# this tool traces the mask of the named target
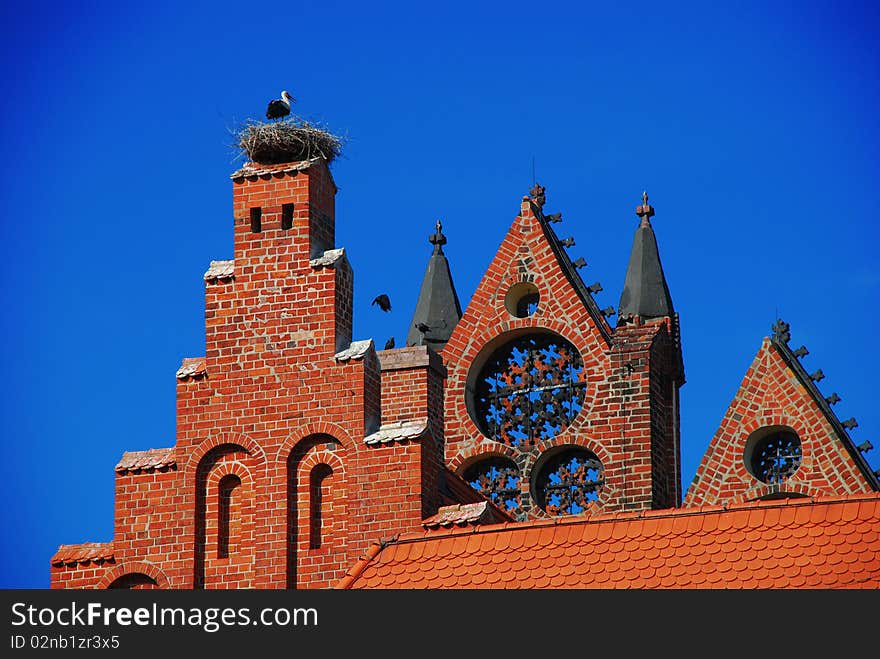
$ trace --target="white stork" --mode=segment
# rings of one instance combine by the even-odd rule
[[[266,114],[267,119],[279,119],[288,115],[291,109],[291,104],[295,102],[295,99],[285,90],[281,92],[281,98],[273,100],[269,103]]]

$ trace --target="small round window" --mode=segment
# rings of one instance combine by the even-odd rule
[[[525,318],[534,314],[537,309],[540,299],[538,288],[534,284],[527,282],[520,282],[511,287],[505,297],[505,306],[508,312],[513,316],[517,318]]]
[[[462,476],[473,488],[480,492],[501,508],[509,512],[518,512],[521,506],[520,489],[520,471],[512,460],[500,457],[492,457],[476,462],[465,470]]]
[[[778,484],[790,478],[800,466],[802,458],[801,442],[797,434],[790,429],[778,428],[769,428],[758,431],[747,443],[746,464],[751,474],[760,481],[769,484]]]
[[[471,410],[474,420],[484,434],[494,440],[512,446],[531,445],[554,436],[571,424],[582,408],[585,395],[586,379],[584,364],[578,350],[568,341],[557,335],[545,332],[522,335],[504,344],[492,353],[481,368],[474,384]]]
[[[601,489],[604,484],[604,470],[602,464],[593,453],[583,448],[573,447],[556,452],[546,459],[538,468],[538,473],[534,483],[534,494],[538,505],[550,515],[575,515],[583,513],[591,501],[597,501]]]

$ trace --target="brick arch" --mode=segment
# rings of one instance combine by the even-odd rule
[[[275,459],[277,463],[286,463],[295,448],[305,439],[318,436],[330,436],[339,443],[343,449],[357,449],[357,445],[343,428],[331,422],[310,422],[299,428],[294,432],[287,436],[277,452]]]
[[[740,426],[740,436],[744,436],[743,443],[754,433],[762,428],[774,426],[781,426],[789,428],[793,431],[804,441],[805,428],[800,424],[798,419],[782,414],[762,411],[748,420]]]
[[[186,478],[194,498],[195,524],[193,529],[195,549],[195,558],[193,566],[193,583],[196,588],[253,588],[255,577],[256,542],[261,537],[257,527],[259,523],[256,506],[257,493],[263,489],[261,483],[265,477],[265,455],[260,446],[245,436],[231,433],[224,433],[201,442],[186,465]],[[221,551],[219,541],[221,511],[219,497],[220,480],[231,475],[238,477],[240,481],[235,508],[230,514],[234,515],[236,543],[230,551]]]
[[[130,575],[142,574],[153,580],[158,589],[169,589],[171,588],[168,578],[160,568],[152,563],[141,561],[132,561],[118,564],[103,575],[97,585],[96,589],[107,589],[120,578]]]
[[[740,494],[731,498],[729,504],[739,504],[761,499],[768,496],[775,495],[791,494],[803,497],[813,497],[822,496],[822,491],[806,482],[790,479],[777,485],[772,484],[760,483],[749,488]]]
[[[473,464],[487,458],[494,457],[501,457],[509,459],[519,465],[523,454],[512,447],[484,438],[486,440],[469,450],[462,451],[456,454],[448,463],[449,468],[457,474],[460,475],[469,467]]]
[[[763,483],[754,476],[747,465],[747,455],[754,435],[765,428],[780,428],[793,432],[801,442],[801,464],[798,471],[802,475],[809,470],[813,461],[812,456],[815,450],[815,441],[797,420],[786,415],[762,412],[744,424],[729,445],[729,457],[732,461],[731,474],[741,481],[743,490],[729,501],[743,502],[753,500],[772,492],[774,487],[779,491],[789,491],[813,496],[819,492],[804,481],[790,479],[784,483],[775,485]],[[799,482],[799,489],[786,489],[793,486]]]
[[[241,480],[242,484],[248,483],[253,485],[253,481],[250,469],[242,462],[236,461],[234,462],[225,462],[221,463],[215,468],[210,471],[206,482],[209,487],[218,485],[220,480],[225,477],[231,475],[238,476]]]
[[[298,469],[302,471],[310,471],[315,467],[321,464],[325,464],[331,468],[334,473],[345,474],[344,464],[337,454],[324,449],[320,449],[315,451],[310,451],[305,454],[298,465]]]
[[[191,482],[195,478],[196,472],[205,457],[213,450],[222,446],[239,446],[255,460],[255,465],[261,473],[265,468],[267,461],[265,452],[257,442],[246,435],[241,433],[223,432],[204,440],[190,452],[189,457],[184,468],[184,475],[186,482]]]
[[[326,432],[327,424],[314,424],[320,432],[293,439],[286,459],[287,477],[286,508],[287,530],[285,546],[287,588],[324,586],[329,574],[333,574],[330,583],[341,577],[348,560],[346,553],[347,546],[346,527],[348,520],[348,488],[347,473],[343,456],[346,447],[340,443],[340,450],[329,450],[326,445],[332,441],[339,442],[337,437]],[[313,497],[318,496],[314,490],[313,475],[321,466],[328,468],[329,484],[322,479],[320,486],[321,507],[318,511],[321,520],[319,533],[322,540],[319,546],[313,546],[315,529],[314,520]]]

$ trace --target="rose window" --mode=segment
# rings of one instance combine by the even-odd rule
[[[474,386],[473,404],[475,420],[482,432],[492,439],[511,446],[533,445],[539,441],[551,438],[570,425],[582,408],[586,386],[586,379],[583,361],[578,351],[571,343],[555,334],[543,333],[520,336],[495,350],[484,365]]]

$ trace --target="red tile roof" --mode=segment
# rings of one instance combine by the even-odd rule
[[[880,492],[821,499],[793,499],[752,502],[729,508],[714,506],[476,526],[411,533],[381,545],[376,543],[337,586],[341,588],[446,589],[564,588],[703,589],[880,588]]]
[[[152,449],[145,451],[129,452],[125,452],[120,461],[115,468],[116,473],[123,473],[137,470],[156,469],[168,467],[176,465],[176,456],[174,448],[163,448],[161,449]]]
[[[105,543],[87,543],[67,545],[61,545],[51,560],[51,564],[56,566],[77,564],[77,563],[110,561],[114,559],[114,549],[112,541]]]

